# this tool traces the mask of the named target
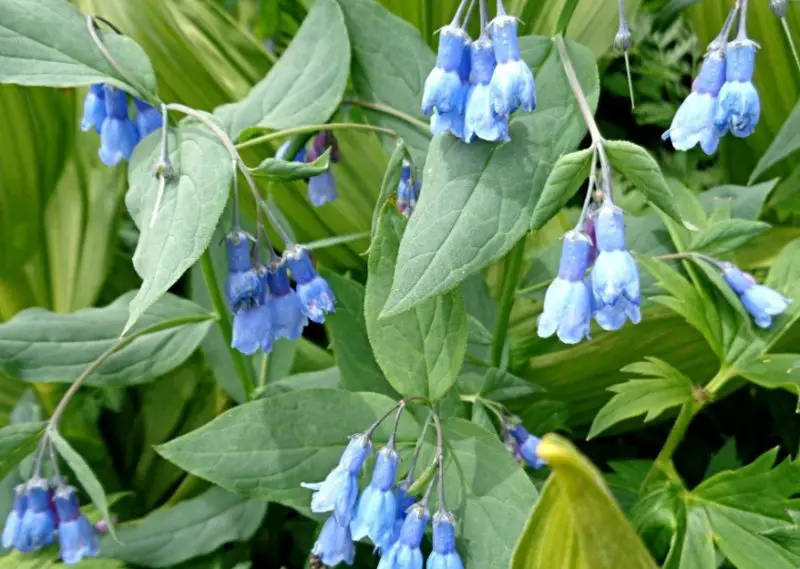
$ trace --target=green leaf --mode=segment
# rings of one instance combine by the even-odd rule
[[[794,393],[798,398],[798,409],[800,413],[800,354],[768,354],[762,357],[748,362],[743,366],[737,365],[738,374],[756,384],[768,389],[785,389]]]
[[[711,507],[706,509],[711,525],[713,538],[723,555],[738,569],[797,569],[800,557],[789,552],[780,545],[767,538],[747,529],[741,525],[741,519],[734,513],[721,508]]]
[[[69,443],[61,436],[55,428],[50,428],[47,433],[56,450],[73,472],[84,489],[108,525],[110,535],[117,540],[115,526],[103,487],[83,457],[71,447]]]
[[[493,335],[484,325],[479,319],[467,313],[468,337],[468,343],[480,346],[491,346],[493,342]]]
[[[325,324],[341,374],[342,386],[349,391],[370,391],[384,394],[390,397],[399,398],[396,391],[387,382],[375,359],[369,342],[364,314],[364,305],[365,289],[361,284],[332,272],[324,271],[323,275],[329,283],[337,300],[336,311],[327,316]]]
[[[750,177],[749,184],[757,179],[772,166],[796,151],[800,148],[800,102],[795,105],[792,112],[786,120],[778,133],[773,139],[769,147],[759,160]]]
[[[254,394],[254,398],[270,397],[292,391],[310,389],[330,389],[337,390],[343,388],[342,384],[341,373],[338,367],[332,367],[326,369],[290,375],[272,383],[268,383],[263,390],[258,391]]]
[[[0,429],[0,479],[4,478],[30,454],[35,450],[46,426],[45,422],[31,422],[11,425]]]
[[[766,182],[751,186],[724,185],[712,188],[699,194],[698,198],[707,212],[710,213],[725,205],[729,205],[731,217],[749,220],[756,220],[760,215],[767,198],[778,180],[771,180]]]
[[[123,76],[107,61],[93,41],[88,31],[86,19],[73,5],[62,0],[6,0],[0,7],[0,82],[36,86],[70,87],[100,83],[109,83],[130,92],[131,87]],[[155,74],[144,50],[131,39],[109,31],[101,33],[101,38],[116,62],[144,89],[152,96],[157,91]]]
[[[646,150],[639,146],[629,142],[616,140],[603,143],[614,168],[620,172],[655,206],[675,220],[682,224],[682,219],[673,199],[672,192],[663,175],[658,164]]]
[[[692,381],[664,361],[654,358],[647,358],[647,360],[626,366],[622,371],[637,374],[648,378],[631,380],[623,384],[616,385],[610,388],[616,395],[599,411],[591,427],[588,438],[592,438],[620,421],[646,413],[645,421],[653,420],[666,409],[692,401],[694,389]]]
[[[691,240],[690,250],[703,252],[713,255],[722,255],[738,249],[751,240],[769,229],[770,225],[764,222],[751,220],[737,219],[731,219],[715,223],[695,234]]]
[[[553,472],[518,541],[512,557],[510,569],[656,569],[656,564],[619,507],[605,484],[601,473],[569,442],[557,435],[550,434],[543,437],[537,452],[552,468]]]
[[[57,547],[52,547],[42,551],[23,553],[15,551],[0,559],[0,569],[67,569],[76,565],[68,565],[61,562],[59,552]],[[97,559],[87,558],[80,562],[77,569],[126,569],[126,565],[119,561],[111,559]]]
[[[560,156],[548,177],[541,195],[534,209],[531,228],[535,230],[540,229],[555,215],[563,208],[588,176],[594,150],[589,148]]]
[[[714,569],[718,566],[714,549],[713,536],[707,514],[703,508],[692,508],[687,512],[684,525],[680,526],[675,544],[664,565],[664,569]]]
[[[539,107],[532,113],[516,113],[510,124],[511,143],[499,144],[477,141],[467,145],[449,135],[436,137],[431,143],[426,161],[423,190],[400,247],[391,294],[384,309],[384,316],[400,313],[429,298],[454,288],[459,282],[505,254],[528,231],[534,209],[554,163],[560,155],[573,149],[584,136],[585,126],[577,110],[557,53],[553,50],[551,38],[526,37],[520,43],[525,61],[536,70]],[[592,106],[596,104],[599,89],[596,69],[592,55],[582,46],[568,42],[568,48],[579,78]]]
[[[374,240],[380,215],[392,196],[396,191],[402,175],[403,160],[405,156],[405,143],[401,140],[396,144],[395,148],[390,157],[381,185],[380,192],[373,211],[370,234],[371,241]]]
[[[218,108],[214,113],[222,119],[233,139],[246,137],[248,128],[282,130],[304,125],[325,123],[340,104],[350,70],[350,47],[342,13],[335,0],[320,0],[315,3],[290,45],[264,79],[254,87],[242,101]]]
[[[458,379],[459,392],[468,395],[475,394],[487,399],[498,401],[514,400],[542,391],[542,388],[503,369],[471,363],[467,362]]]
[[[106,538],[101,545],[103,555],[129,563],[154,568],[168,567],[196,557],[210,553],[226,543],[250,539],[263,520],[267,507],[266,502],[245,498],[213,487],[196,498],[182,502],[170,508],[155,510],[144,518],[117,528],[119,543]]]
[[[36,308],[25,310],[8,322],[0,325],[0,370],[17,379],[30,382],[72,382],[95,360],[118,341],[119,333],[128,317],[129,303],[136,293],[132,290],[105,307],[84,309],[70,314],[59,314]],[[110,357],[88,377],[88,383],[94,385],[117,386],[148,382],[178,367],[193,353],[203,340],[215,317],[190,301],[167,294],[150,307],[142,316],[134,333],[135,339]]]
[[[445,395],[453,384],[462,364],[466,349],[467,331],[466,312],[458,290],[427,300],[410,311],[386,318],[378,318],[389,294],[404,223],[393,210],[386,209],[380,217],[369,259],[369,276],[366,287],[364,310],[368,336],[377,362],[392,387],[402,395],[421,395],[436,401]]]
[[[330,163],[330,148],[313,161],[309,163],[277,159],[273,157],[267,158],[256,167],[250,170],[254,177],[261,177],[271,181],[289,181],[309,178],[323,173],[328,170]]]
[[[134,267],[143,280],[138,293],[130,304],[130,315],[125,327],[125,331],[195,263],[209,245],[228,198],[229,188],[233,175],[230,157],[224,147],[208,129],[196,123],[184,121],[169,134],[170,158],[174,173],[168,182],[153,227],[150,222],[159,190],[159,182],[153,175],[152,169],[159,159],[159,137],[151,136],[142,141],[136,148],[129,167],[130,190],[126,196],[126,206],[141,232],[133,259]]]

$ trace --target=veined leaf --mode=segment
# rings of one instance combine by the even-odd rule
[[[563,208],[589,174],[589,170],[594,150],[589,148],[563,155],[559,158],[548,177],[541,195],[534,209],[531,225],[532,229],[539,229],[557,213]]]
[[[737,366],[737,372],[750,381],[768,389],[782,388],[790,391],[798,396],[798,411],[800,411],[800,354],[767,354],[761,358],[749,362],[742,367]]]
[[[0,559],[0,569],[67,569],[75,566],[66,564],[61,562],[59,553],[57,548],[53,547],[43,551],[35,552],[22,553],[15,551]],[[96,559],[88,558],[81,561],[79,565],[80,569],[126,569],[126,565],[120,561],[109,559]]]
[[[749,241],[766,231],[770,226],[765,222],[741,219],[730,219],[714,223],[694,235],[690,246],[690,250],[703,252],[713,255],[721,255],[738,249]]]
[[[46,423],[42,422],[25,422],[27,423],[14,424],[0,429],[0,480],[10,473],[25,458],[36,449],[38,442],[43,434]]]
[[[764,154],[762,156],[753,171],[750,177],[750,184],[757,179],[773,165],[779,162],[791,154],[800,149],[800,102],[798,102]]]
[[[406,147],[404,142],[399,141],[396,145],[389,159],[381,185],[380,193],[376,202],[373,212],[370,234],[371,240],[374,239],[377,228],[380,215],[393,193],[396,192],[402,175],[403,161]]]
[[[315,160],[309,163],[277,159],[273,157],[267,158],[256,167],[251,169],[253,176],[265,178],[271,181],[287,181],[305,179],[321,174],[328,170],[330,162],[330,149],[328,149]]]

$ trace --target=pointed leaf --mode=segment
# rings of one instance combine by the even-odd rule
[[[330,162],[330,149],[328,149],[314,161],[308,163],[277,159],[273,157],[267,158],[256,167],[250,170],[253,176],[264,178],[271,181],[289,181],[309,178],[323,173],[328,170]]]
[[[798,102],[778,133],[772,140],[770,145],[757,164],[750,177],[750,184],[757,179],[772,166],[776,164],[791,154],[800,149],[800,102]]]
[[[593,149],[589,148],[570,153],[559,157],[553,169],[548,177],[541,195],[534,209],[531,228],[535,230],[541,228],[555,215],[563,208],[588,176],[593,153]]]
[[[391,155],[381,184],[380,192],[373,211],[370,234],[371,240],[374,240],[380,214],[385,206],[389,203],[391,197],[396,191],[402,175],[403,160],[405,156],[405,142],[399,141]]]
[[[4,478],[28,456],[35,450],[46,426],[45,422],[25,422],[27,423],[14,424],[0,429],[0,481]]]
[[[714,223],[707,228],[693,235],[690,250],[704,252],[713,255],[722,255],[738,249],[746,243],[769,229],[770,225],[764,222],[739,219],[732,219]]]
[[[752,382],[768,389],[782,388],[792,392],[798,397],[798,409],[800,409],[800,354],[768,354],[760,358],[755,359],[744,364],[737,365],[737,370],[740,375]]]

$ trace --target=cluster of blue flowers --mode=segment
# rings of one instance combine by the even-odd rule
[[[561,341],[568,344],[575,344],[586,338],[590,338],[590,323],[593,315],[599,326],[606,330],[619,330],[628,319],[635,324],[640,323],[640,285],[638,271],[634,258],[626,248],[623,211],[614,205],[609,195],[605,194],[602,205],[590,215],[588,232],[582,227],[570,231],[564,236],[558,276],[549,286],[545,295],[543,311],[538,320],[538,336],[546,338],[556,334]],[[591,265],[592,269],[590,276],[585,275]]]
[[[308,150],[304,147],[300,148],[292,161],[310,163],[314,161],[330,148],[330,161],[337,164],[341,158],[337,142],[332,132],[319,132],[313,137],[311,146]],[[338,195],[332,169],[328,168],[324,173],[311,177],[308,181],[308,199],[316,207],[320,207],[337,199]],[[276,159],[284,160],[292,141],[286,141],[278,150],[275,155]]]
[[[279,338],[298,339],[309,320],[319,323],[323,323],[326,315],[335,309],[335,298],[327,282],[317,274],[309,251],[303,246],[291,245],[280,258],[275,254],[266,267],[253,260],[252,241],[249,235],[242,231],[234,231],[226,237],[228,272],[225,285],[225,292],[229,306],[234,315],[232,347],[247,355],[255,353],[259,348],[266,352],[271,352],[273,341]],[[290,283],[289,270],[296,284],[294,289]]]
[[[421,188],[421,181],[413,172],[411,163],[407,160],[404,160],[401,172],[401,178],[398,184],[396,192],[396,206],[400,213],[407,218],[412,214],[417,202]]]
[[[535,85],[533,73],[521,57],[517,35],[517,20],[505,12],[502,0],[498,0],[496,17],[487,24],[485,0],[480,0],[481,20],[481,34],[478,40],[472,41],[465,29],[469,21],[468,15],[461,21],[467,2],[462,0],[452,22],[441,29],[436,65],[426,79],[422,99],[422,112],[431,118],[431,129],[434,134],[449,132],[467,143],[477,138],[489,141],[509,140],[508,128],[509,115],[519,108],[529,112],[536,108]]]
[[[772,323],[772,317],[782,314],[789,306],[791,299],[785,297],[773,289],[764,285],[760,285],[750,274],[746,273],[731,263],[725,262],[717,262],[727,283],[739,297],[744,307],[753,318],[757,326],[765,329],[770,327]]]
[[[17,486],[12,510],[7,516],[2,536],[2,546],[7,549],[12,548],[24,553],[36,551],[54,544],[57,538],[59,543],[61,559],[67,564],[77,564],[84,558],[97,556],[99,552],[99,541],[94,528],[85,516],[81,514],[76,490],[57,478],[53,487],[46,479],[35,475],[28,483]]]
[[[728,36],[738,8],[738,2],[730,13],[718,37],[709,45],[698,75],[693,84],[691,93],[681,105],[673,119],[670,129],[663,134],[662,139],[670,139],[676,150],[687,150],[699,144],[708,156],[716,152],[721,138],[728,132],[739,138],[747,137],[754,132],[760,116],[760,101],[758,92],[752,82],[757,44],[748,38],[746,32],[746,11],[741,11],[737,36],[733,41],[728,42]]]
[[[136,115],[135,122],[129,117],[129,98],[125,92],[109,84],[95,84],[90,86],[89,91],[85,97],[81,129],[85,131],[94,130],[100,134],[100,144],[99,155],[103,163],[109,166],[115,166],[122,160],[129,160],[138,142],[162,126],[162,114],[147,103],[135,98]]]

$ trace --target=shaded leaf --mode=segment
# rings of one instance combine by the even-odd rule
[[[330,148],[312,162],[301,162],[277,159],[273,157],[269,157],[262,161],[257,167],[250,169],[253,176],[264,178],[271,181],[289,181],[309,178],[323,173],[328,170],[330,162]]]
[[[35,450],[46,426],[45,422],[25,422],[27,423],[14,424],[0,429],[0,479],[4,478],[30,454]]]
[[[556,213],[563,208],[588,176],[593,153],[593,148],[588,148],[560,156],[548,177],[539,199],[534,209],[531,226],[534,230],[542,228]]]
[[[778,133],[773,139],[769,147],[761,157],[751,174],[750,179],[750,184],[757,179],[773,165],[779,162],[791,154],[800,149],[800,102],[798,102]]]
[[[705,229],[694,234],[689,248],[694,251],[704,252],[713,255],[721,255],[737,249],[752,239],[766,231],[770,226],[765,222],[740,219],[732,219],[714,223]]]
[[[748,362],[744,365],[736,366],[739,374],[750,381],[768,389],[782,388],[790,391],[800,398],[800,354],[768,354],[762,357]],[[800,411],[800,399],[798,399],[798,408]]]
[[[374,239],[380,215],[383,209],[389,201],[391,197],[397,190],[402,174],[403,161],[405,154],[405,145],[402,141],[398,141],[389,159],[381,185],[381,189],[374,208],[372,217],[370,235],[372,241]]]
[[[768,196],[778,181],[773,180],[751,186],[724,185],[712,188],[699,194],[698,198],[709,214],[721,206],[729,205],[731,217],[749,220],[756,220],[760,215],[764,204]]]

